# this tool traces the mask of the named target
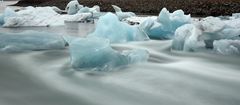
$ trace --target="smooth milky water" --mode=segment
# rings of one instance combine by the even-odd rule
[[[150,56],[149,62],[140,64],[130,65],[126,67],[117,68],[113,71],[106,72],[78,71],[73,70],[70,66],[70,57],[68,49],[62,50],[37,51],[24,53],[6,54],[0,54],[0,105],[239,105],[240,101],[240,63],[239,56],[225,56],[213,54],[201,53],[193,53],[170,51],[171,41],[152,40],[151,41],[139,42],[134,42],[122,44],[113,44],[112,47],[118,50],[138,48],[148,49]],[[41,27],[11,28],[0,28],[0,32],[21,32],[25,30],[33,30],[58,33],[65,35],[72,35],[82,37],[93,30],[94,25],[92,24],[85,25],[76,23],[69,23],[65,26],[53,27]]]

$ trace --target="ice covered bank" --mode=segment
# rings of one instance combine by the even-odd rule
[[[191,24],[187,24],[181,27],[176,30],[172,45],[172,49],[176,50],[191,51],[201,51],[206,52],[218,53],[226,55],[235,54],[240,54],[239,44],[240,26],[240,25],[235,23],[239,23],[240,19],[222,20],[220,18],[216,17],[209,17],[202,19],[203,20]]]
[[[158,19],[150,18],[146,20],[142,23],[140,24],[140,28],[143,29],[150,38],[159,39],[172,39],[176,30],[176,29],[185,24],[191,23],[191,16],[189,15],[185,15],[183,11],[181,10],[173,11],[175,12],[171,13],[165,8],[163,8],[157,18]]]
[[[71,58],[71,64],[73,68],[81,70],[88,69],[100,71],[105,70],[110,70],[116,67],[122,66],[130,64],[142,62],[146,62],[148,59],[149,55],[147,51],[143,50],[128,50],[120,52],[116,51],[111,48],[109,40],[100,38],[79,38],[72,40],[69,42]]]
[[[99,18],[95,31],[88,36],[89,37],[97,37],[109,39],[111,43],[122,43],[130,41],[140,41],[149,40],[148,36],[147,36],[143,30],[142,30],[137,26],[132,26],[126,23],[120,21],[116,15],[111,13],[107,13],[107,14]]]
[[[66,44],[65,40],[63,40],[62,36],[51,33],[40,32],[32,31],[24,31],[26,32],[18,33],[0,33],[0,52],[21,52],[28,51],[45,50],[62,49],[64,49]]]

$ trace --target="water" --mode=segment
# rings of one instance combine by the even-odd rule
[[[110,72],[75,71],[70,66],[70,58],[68,49],[62,50],[37,51],[33,52],[13,54],[0,54],[0,105],[239,105],[240,101],[240,63],[239,56],[225,56],[203,53],[191,53],[170,51],[171,40],[167,41],[151,40],[152,41],[140,42],[136,42],[121,44],[113,44],[112,47],[117,50],[140,48],[147,49],[150,53],[150,58],[148,63],[131,65],[126,67],[118,68]],[[51,27],[41,27],[9,28],[0,28],[0,32],[19,32],[31,29],[31,30],[53,32],[61,34],[71,35],[83,37],[92,30],[95,25],[91,24],[88,26],[75,23],[67,23],[67,26]]]

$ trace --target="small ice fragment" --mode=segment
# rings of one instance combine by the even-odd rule
[[[126,23],[122,22],[118,20],[117,16],[111,13],[107,13],[107,14],[99,18],[95,31],[88,36],[91,37],[99,37],[109,39],[111,43],[121,43],[131,41],[142,41],[147,40],[149,39],[147,35],[139,28],[134,26],[131,26]]]

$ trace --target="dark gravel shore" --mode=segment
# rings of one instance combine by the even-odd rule
[[[171,11],[171,12],[178,9],[181,9],[185,11],[185,13],[190,14],[193,16],[212,16],[231,15],[232,13],[236,13],[240,12],[240,0],[79,0],[79,3],[83,5],[90,6],[98,5],[100,6],[102,11],[113,11],[113,8],[110,6],[113,4],[117,5],[123,9],[125,11],[130,11],[141,14],[150,14],[157,15],[162,8],[165,7]],[[15,5],[20,6],[30,6],[28,5],[37,6],[46,6],[53,5],[58,7],[62,9],[64,9],[67,4],[70,0],[21,0]]]

